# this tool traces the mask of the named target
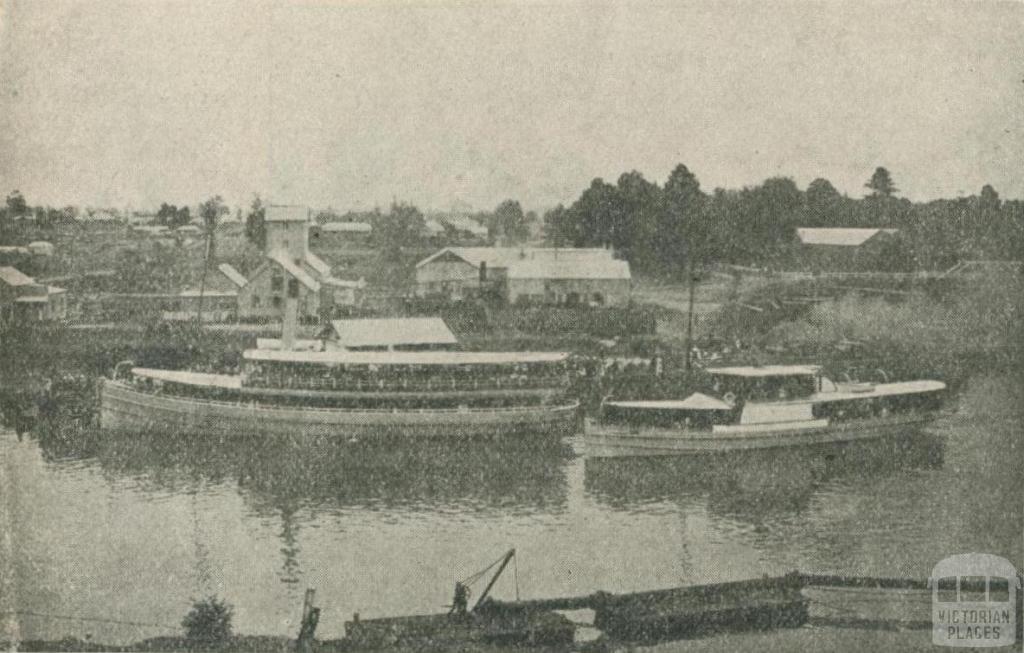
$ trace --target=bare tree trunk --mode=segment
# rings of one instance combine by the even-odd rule
[[[212,253],[213,245],[213,234],[212,230],[208,230],[206,248],[201,279],[200,291],[197,310],[197,324],[200,329],[202,326],[202,316],[207,275],[209,265],[209,261]]]
[[[694,281],[694,266],[692,252],[688,255],[689,260],[687,264],[688,272],[687,271],[689,287],[687,336],[686,339],[686,370],[692,369],[693,329],[694,293],[695,295]]]

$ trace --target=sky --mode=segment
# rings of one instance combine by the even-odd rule
[[[464,206],[488,210],[508,197],[536,210],[573,201],[596,176],[611,182],[632,169],[661,184],[679,162],[695,173],[705,190],[755,185],[772,176],[791,176],[802,189],[815,177],[826,177],[842,192],[859,198],[875,166],[887,166],[902,195],[915,201],[974,194],[991,183],[1003,198],[1024,198],[1024,4],[985,1],[949,3],[779,2],[514,2],[144,2],[0,0],[0,192],[19,188],[30,204],[154,208],[162,202],[193,205],[216,193],[234,205],[247,205],[255,192],[271,202],[359,210],[403,200],[433,210]]]

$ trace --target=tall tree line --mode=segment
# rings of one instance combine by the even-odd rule
[[[915,203],[900,197],[892,176],[886,168],[878,167],[865,184],[869,194],[859,199],[840,194],[826,178],[815,179],[803,191],[788,177],[772,177],[757,185],[736,190],[714,189],[710,194],[703,191],[697,178],[685,165],[679,164],[661,186],[635,171],[623,173],[614,185],[596,178],[570,206],[557,206],[544,214],[545,236],[552,245],[582,247],[611,247],[641,274],[669,277],[681,277],[691,256],[698,265],[719,262],[786,268],[794,264],[797,227],[875,227],[899,229],[893,264],[904,269],[931,269],[948,267],[963,259],[1024,259],[1024,201],[1002,201],[993,187],[986,185],[974,196]]]

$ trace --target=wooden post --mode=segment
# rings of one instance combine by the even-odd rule
[[[305,593],[300,628],[297,640],[297,649],[298,653],[312,653],[313,649],[312,644],[316,628],[319,620],[320,609],[313,606],[315,595],[315,589],[309,588]]]

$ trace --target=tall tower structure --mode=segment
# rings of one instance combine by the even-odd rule
[[[308,233],[310,221],[310,210],[303,206],[292,206],[270,205],[266,207],[264,220],[266,233],[265,255],[270,256],[281,255],[294,263],[299,264],[307,259],[309,253],[308,248]]]

